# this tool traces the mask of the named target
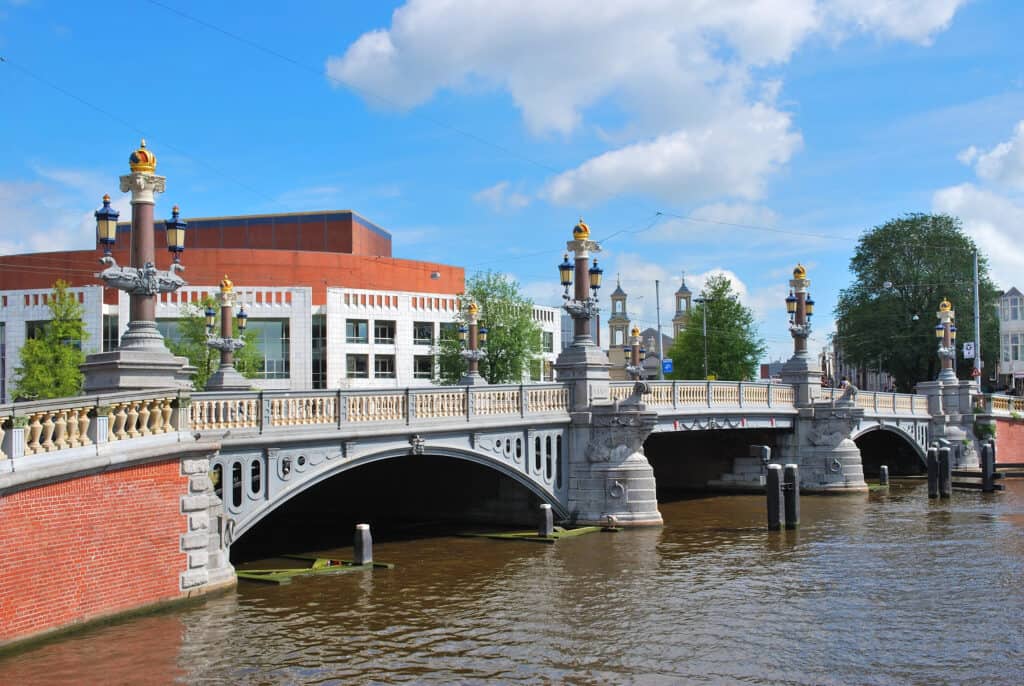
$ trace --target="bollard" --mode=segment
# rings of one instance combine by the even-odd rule
[[[939,448],[938,453],[938,475],[939,493],[940,497],[945,498],[951,497],[952,487],[951,457],[951,450],[949,446]]]
[[[786,464],[784,470],[784,497],[785,525],[786,529],[794,529],[799,526],[800,506],[799,477],[798,465],[794,464]]]
[[[930,447],[927,452],[927,471],[928,493],[928,498],[937,498],[939,493],[938,476],[938,449],[935,447]]]
[[[550,504],[545,503],[540,505],[540,519],[538,527],[538,536],[543,537],[552,537],[554,533],[554,529],[552,509]]]
[[[783,517],[782,470],[781,465],[775,464],[770,464],[767,468],[766,485],[767,505],[768,527],[770,531],[776,531],[780,530]]]
[[[771,447],[764,445],[749,445],[749,457],[759,458],[762,470],[767,466],[771,458]]]
[[[992,443],[986,442],[982,447],[981,461],[982,475],[982,491],[988,493],[995,491],[994,476],[995,470],[994,447]]]
[[[362,565],[371,564],[373,560],[372,549],[372,539],[370,529],[370,524],[356,524],[356,527],[353,542],[353,565]]]
[[[879,484],[886,486],[889,484],[889,473],[887,465],[880,465]]]

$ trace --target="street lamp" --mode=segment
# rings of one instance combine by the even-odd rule
[[[130,155],[129,162],[131,173],[120,177],[121,192],[131,192],[132,216],[131,231],[130,266],[122,267],[117,264],[111,252],[116,240],[118,212],[110,207],[110,195],[103,196],[103,207],[94,213],[97,224],[97,240],[105,252],[99,261],[108,266],[97,276],[110,287],[125,291],[130,294],[130,318],[128,329],[120,344],[121,349],[164,349],[162,337],[156,328],[155,315],[155,296],[160,293],[173,292],[186,284],[177,274],[185,269],[180,263],[180,254],[184,249],[186,223],[180,219],[177,206],[173,210],[172,218],[164,222],[168,249],[173,253],[173,261],[167,272],[155,268],[154,239],[155,228],[153,219],[155,195],[164,191],[166,178],[155,174],[157,159],[142,140],[139,148]]]
[[[708,353],[707,322],[707,303],[712,302],[713,298],[699,296],[693,301],[701,305],[702,317],[702,331],[704,347],[704,370],[705,380],[709,379],[708,360]]]
[[[936,337],[940,339],[937,352],[941,360],[941,368],[938,378],[941,381],[953,382],[957,381],[954,365],[956,354],[955,341],[956,337],[955,312],[950,301],[945,297],[940,304],[937,313],[938,323],[935,329]]]
[[[232,310],[236,298],[232,282],[226,274],[220,284],[220,337],[213,334],[217,312],[212,305],[206,308],[205,313],[207,332],[207,346],[220,352],[220,368],[208,379],[206,390],[247,390],[250,385],[236,370],[233,363],[234,352],[245,346],[244,334],[248,316],[240,306],[237,320],[240,336],[236,338],[232,336]]]
[[[789,328],[794,341],[794,356],[807,356],[807,340],[811,331],[810,319],[813,315],[814,301],[810,296],[808,288],[810,283],[805,267],[799,263],[793,271],[793,279],[789,282],[790,292],[786,300],[786,307],[790,322]]]
[[[479,373],[479,361],[486,356],[486,351],[480,348],[480,344],[485,343],[487,339],[487,327],[481,327],[478,320],[479,308],[476,302],[469,301],[464,314],[467,325],[459,327],[459,338],[461,349],[460,356],[468,362],[468,371],[459,381],[460,385],[480,385],[488,383]]]
[[[597,294],[602,282],[603,270],[598,266],[597,259],[590,266],[590,253],[601,252],[600,244],[590,239],[590,228],[581,218],[573,230],[573,240],[566,243],[567,250],[575,254],[574,264],[569,261],[568,251],[563,258],[563,262],[558,265],[560,281],[565,290],[563,296],[565,302],[563,306],[574,320],[574,347],[585,347],[594,345],[591,335],[590,320],[598,315],[599,310]],[[574,294],[570,297],[569,288],[575,280]]]

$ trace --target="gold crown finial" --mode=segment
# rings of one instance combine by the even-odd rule
[[[468,307],[468,311],[471,316],[476,316],[479,311],[479,307],[475,302],[471,302]]]
[[[104,194],[103,198],[102,199],[104,203],[109,203],[111,200],[109,194]]]
[[[582,217],[580,217],[579,222],[573,227],[573,235],[575,240],[585,240],[589,239],[590,231],[589,226],[584,221]]]
[[[940,304],[939,307],[940,312],[948,312],[952,310],[952,305],[948,298],[944,298]]]
[[[233,290],[233,283],[225,273],[224,279],[220,283],[220,288],[223,293],[231,293]]]
[[[802,264],[798,263],[798,265],[794,268],[793,273],[794,279],[805,279],[807,274],[806,269]]]
[[[639,337],[641,332],[638,326],[634,325],[632,329],[631,334],[633,337]]]
[[[145,139],[141,139],[139,148],[132,153],[129,158],[129,163],[131,171],[137,173],[146,173],[151,174],[155,172],[157,161],[156,156],[146,148],[146,144]]]

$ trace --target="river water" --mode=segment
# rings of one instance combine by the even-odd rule
[[[0,659],[0,684],[391,684],[395,683],[646,684],[1024,684],[1024,481],[1010,481],[1004,494],[956,492],[950,501],[929,501],[921,482],[900,482],[888,492],[856,497],[802,497],[802,526],[798,531],[767,533],[762,496],[719,496],[663,502],[664,528],[588,535],[548,545],[441,536],[374,544],[375,559],[395,563],[393,570],[299,578],[285,587],[240,582],[237,591],[182,608],[92,629]]]

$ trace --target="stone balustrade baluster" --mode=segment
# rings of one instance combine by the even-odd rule
[[[57,410],[53,415],[54,428],[51,443],[52,445],[51,450],[61,450],[67,448],[68,410]]]
[[[53,417],[53,413],[49,411],[41,413],[42,418],[41,427],[40,445],[42,450],[48,452],[54,450],[53,435],[55,428],[55,423]]]
[[[150,401],[146,400],[143,400],[138,402],[137,434],[144,437],[150,435],[149,426],[150,411],[149,406]]]
[[[116,404],[114,421],[110,424],[113,428],[114,440],[123,440],[127,439],[128,435],[126,428],[129,416],[128,411],[128,403],[122,402]]]

